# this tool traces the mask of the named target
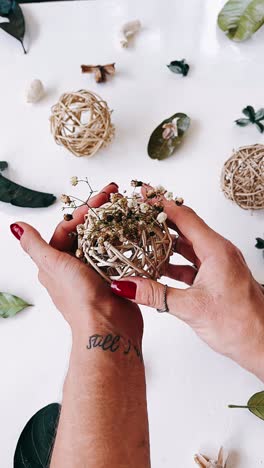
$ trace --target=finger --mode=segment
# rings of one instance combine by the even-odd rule
[[[59,259],[62,254],[49,245],[41,236],[38,231],[31,226],[23,222],[18,222],[17,225],[21,228],[23,232],[20,238],[20,243],[23,249],[32,259],[39,269],[43,270],[47,273],[54,271]]]
[[[188,265],[180,265],[168,264],[167,269],[165,275],[166,276],[188,285],[192,285],[194,281],[197,274],[198,270],[192,266]]]
[[[84,205],[77,209],[73,213],[73,219],[69,221],[61,221],[56,228],[54,233],[50,241],[50,245],[56,249],[63,251],[70,251],[74,245],[75,239],[69,237],[69,234],[75,230],[77,225],[83,223],[85,214],[88,212],[88,205]],[[100,192],[89,200],[89,207],[95,208],[100,206],[108,201],[110,194],[118,191],[118,187],[115,183],[111,183],[100,191]]]
[[[169,201],[163,196],[161,200],[169,220],[177,226],[183,235],[185,237],[190,241],[196,254],[201,261],[207,257],[216,253],[220,243],[223,243],[224,239],[214,231],[190,208],[186,206],[177,206],[174,201]],[[145,198],[149,187],[147,184],[142,187],[142,193]],[[156,203],[158,199],[154,198],[148,201],[151,203]]]
[[[180,237],[175,237],[175,239],[173,243],[173,248],[174,252],[178,253],[191,262],[196,266],[200,266],[200,262],[198,258],[193,249],[193,247],[188,240],[179,236]]]
[[[112,291],[117,295],[134,301],[139,304],[144,305],[163,310],[165,305],[164,300],[164,285],[156,281],[139,277],[130,277],[129,281],[125,280],[121,281],[112,281],[111,286]],[[185,289],[178,289],[170,287],[167,287],[166,301],[168,306],[169,312],[181,319],[188,322],[194,299],[191,288]]]

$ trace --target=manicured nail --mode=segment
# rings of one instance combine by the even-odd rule
[[[110,185],[114,185],[118,188],[120,187],[114,182],[110,182],[109,186]]]
[[[10,229],[13,235],[14,235],[19,241],[22,235],[23,235],[24,231],[22,227],[15,223],[10,225]]]
[[[136,295],[137,284],[133,282],[127,281],[121,281],[113,280],[111,284],[111,288],[114,293],[119,296],[130,299],[135,299]]]

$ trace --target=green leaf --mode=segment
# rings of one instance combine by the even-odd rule
[[[239,119],[235,120],[235,123],[240,126],[243,127],[244,127],[250,124],[251,123],[249,119],[247,119],[241,118],[243,119]]]
[[[256,242],[257,240],[255,247],[258,249],[264,249],[264,239],[260,238],[256,238]]]
[[[57,403],[52,403],[41,409],[28,421],[19,438],[15,452],[14,459],[14,468],[48,468],[51,454],[56,434],[57,426],[60,413],[60,405]]]
[[[246,406],[230,405],[227,407],[232,408],[244,408],[249,409],[249,411],[259,418],[263,420],[264,420],[264,391],[255,394],[250,398]]]
[[[0,16],[7,18],[10,21],[6,22],[0,22],[0,28],[2,29],[15,38],[20,42],[25,54],[26,52],[24,47],[23,40],[25,33],[25,22],[22,10],[15,0],[10,0],[10,2],[6,0],[0,0]],[[8,9],[8,2],[10,7]]]
[[[262,133],[264,132],[264,125],[263,124],[259,122],[255,122],[256,127],[257,127],[261,134]]]
[[[256,113],[255,115],[255,119],[256,121],[263,120],[264,118],[264,108],[260,108]]]
[[[29,304],[22,299],[16,296],[6,293],[0,292],[0,317],[3,318],[8,318],[12,317],[25,308],[31,306],[31,304]]]
[[[251,37],[264,23],[264,4],[263,0],[229,0],[224,6],[218,17],[218,25],[227,35],[231,39],[235,41],[243,41]]]
[[[0,174],[0,201],[10,203],[13,205],[21,207],[29,207],[33,208],[46,207],[52,204],[56,199],[54,195],[47,193],[35,191],[24,187],[17,184],[11,181]]]
[[[0,161],[0,171],[5,171],[3,170],[7,169],[8,165],[8,163],[4,161]]]
[[[247,116],[251,122],[255,122],[255,111],[253,107],[252,106],[248,106],[242,110],[243,114]]]
[[[186,114],[182,113],[177,113],[165,120],[155,129],[151,135],[148,145],[148,153],[151,158],[161,160],[166,158],[173,154],[177,146],[179,146],[181,143],[185,134],[189,128],[191,120]],[[168,139],[164,139],[162,135],[164,130],[163,125],[168,123],[172,123],[173,119],[178,119],[177,124],[178,136]]]
[[[166,66],[172,71],[172,72],[177,74],[181,74],[186,77],[189,71],[190,67],[186,62],[185,59],[180,60],[182,61],[177,61],[177,60],[170,62],[170,64]]]

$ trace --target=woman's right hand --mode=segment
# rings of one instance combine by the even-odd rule
[[[170,264],[167,271],[167,276],[189,284],[190,288],[182,289],[167,287],[167,300],[169,312],[189,324],[200,337],[214,350],[231,358],[245,368],[264,380],[264,290],[254,279],[240,251],[230,242],[214,231],[191,209],[186,206],[176,206],[175,202],[163,199],[164,209],[168,216],[169,225],[181,234],[176,243],[176,252],[180,254],[198,267],[174,265]],[[123,297],[127,297],[137,303],[160,309],[164,309],[164,286],[160,283],[144,278],[132,277],[128,280],[114,281],[112,285],[113,292]]]

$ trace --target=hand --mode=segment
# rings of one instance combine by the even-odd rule
[[[45,242],[34,228],[23,222],[19,222],[11,225],[11,231],[20,241],[22,247],[34,261],[38,269],[39,280],[46,289],[57,308],[62,314],[71,327],[73,335],[87,335],[87,331],[91,326],[98,333],[105,330],[109,333],[114,332],[133,338],[136,342],[141,341],[143,330],[142,316],[138,307],[130,302],[113,295],[109,286],[95,271],[72,255],[74,241],[67,235],[75,229],[77,224],[83,223],[84,217],[88,210],[86,205],[75,210],[72,221],[62,221],[56,228],[49,245]],[[117,192],[118,188],[115,184],[110,184],[88,202],[90,207],[98,207],[108,201],[110,193]]]
[[[230,242],[212,230],[189,208],[185,206],[177,207],[174,202],[164,199],[164,209],[168,216],[168,225],[180,233],[176,243],[176,251],[197,267],[176,265],[169,264],[166,275],[191,286],[186,289],[178,289],[169,287],[167,291],[167,301],[170,313],[176,316],[190,325],[199,336],[214,350],[231,358],[244,367],[264,379],[264,366],[262,362],[264,355],[264,290],[254,279],[240,251]],[[112,286],[113,292],[123,297],[127,297],[135,302],[157,308],[164,308],[164,285],[148,279],[132,277],[127,281],[113,281]],[[142,188],[144,197],[146,188]]]

